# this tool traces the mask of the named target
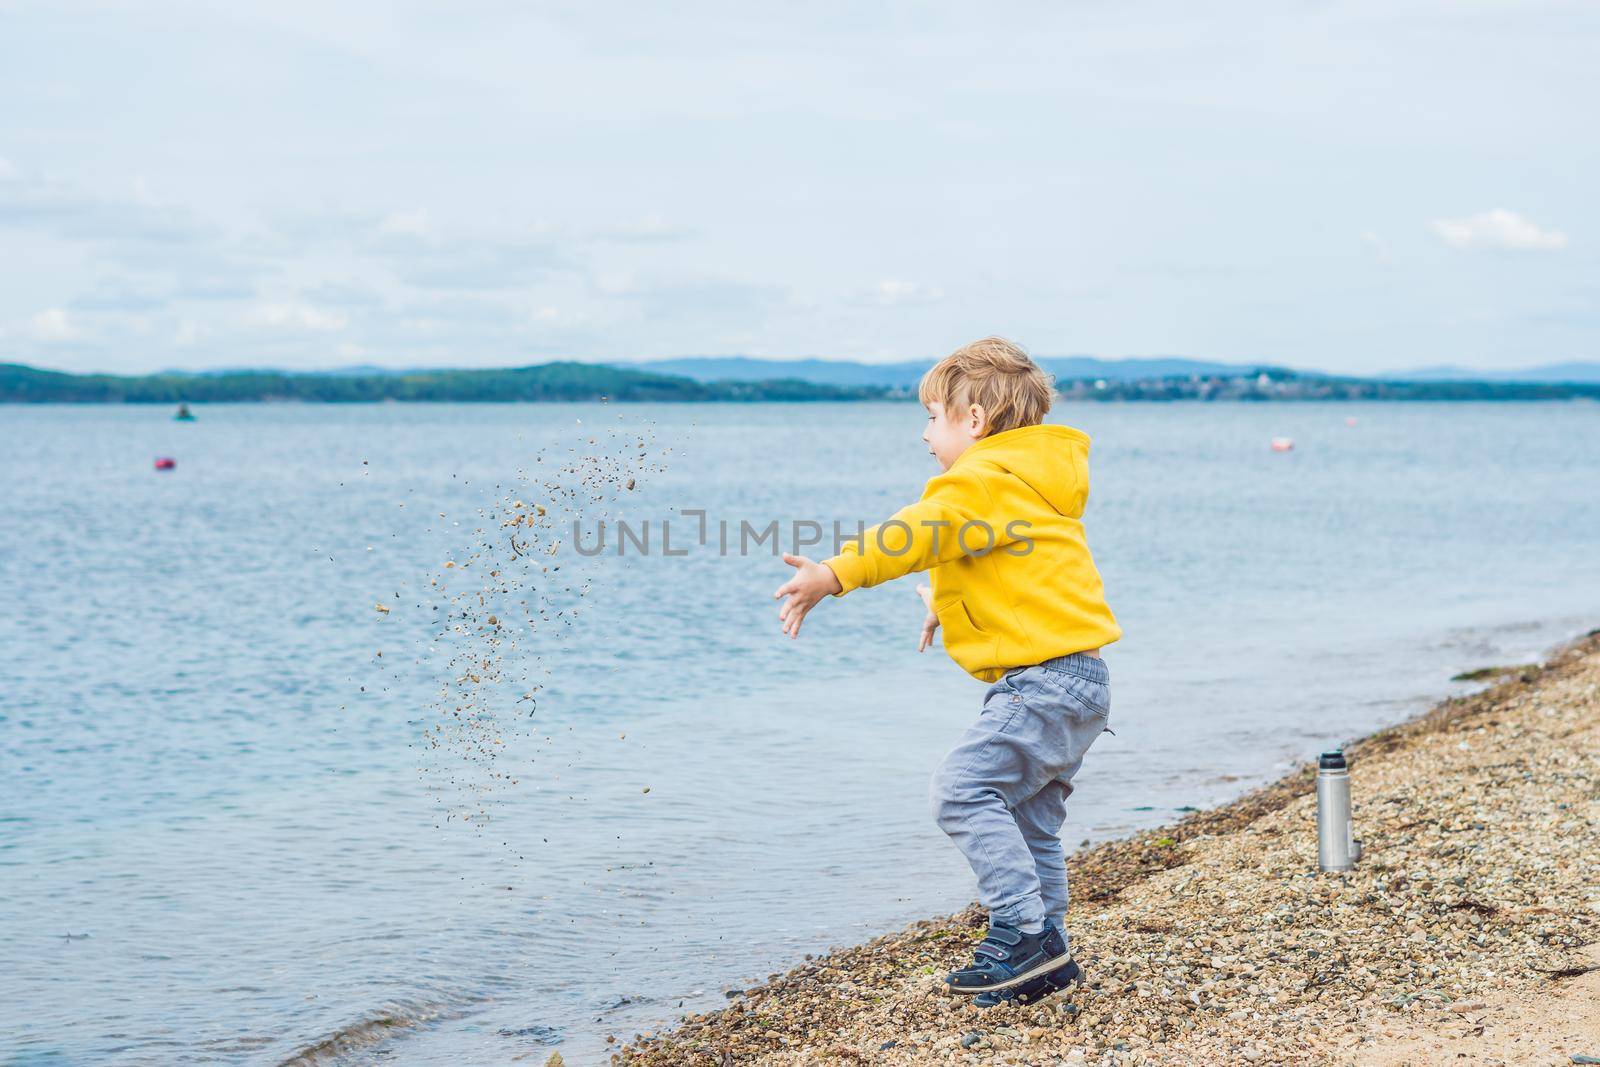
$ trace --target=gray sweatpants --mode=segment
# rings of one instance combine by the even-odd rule
[[[977,877],[980,903],[991,912],[991,921],[1016,926],[1064,916],[1068,903],[1068,883],[1063,848],[1057,835],[1065,817],[1065,802],[1086,751],[1107,727],[1109,712],[1109,672],[1102,659],[1076,654],[1009,671],[986,691],[982,713],[936,770],[931,786],[936,821],[962,851]]]

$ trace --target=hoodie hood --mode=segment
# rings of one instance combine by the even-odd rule
[[[1030,488],[1055,512],[1071,518],[1082,518],[1088,497],[1087,465],[1090,442],[1088,435],[1074,428],[1058,425],[1033,425],[1008,430],[979,440],[962,453],[956,465],[974,461],[995,466],[1009,473]]]

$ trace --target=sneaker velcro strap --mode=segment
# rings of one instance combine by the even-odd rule
[[[973,964],[954,973],[950,977],[951,984],[957,988],[970,988],[990,985],[1006,980],[1012,976],[1012,971],[997,961],[983,960],[975,960]]]
[[[985,940],[997,941],[1012,946],[1016,946],[1022,942],[1023,936],[1020,930],[999,926],[991,926],[987,932]]]

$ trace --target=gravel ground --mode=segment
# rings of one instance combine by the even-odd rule
[[[1035,1004],[981,1010],[943,992],[942,974],[968,959],[985,926],[977,907],[814,959],[735,997],[725,1010],[686,1017],[670,1032],[638,1036],[612,1059],[625,1064],[997,1063],[1064,1064],[1375,1062],[1581,1063],[1600,1054],[1600,974],[1592,944],[1600,939],[1600,630],[1543,665],[1509,673],[1483,693],[1444,702],[1426,715],[1350,746],[1356,827],[1366,854],[1349,875],[1317,874],[1312,766],[1219,809],[1072,856],[1074,956],[1085,966],[1087,985]],[[1543,1010],[1542,1030],[1495,1036],[1532,1007]]]

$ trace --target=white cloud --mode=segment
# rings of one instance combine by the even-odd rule
[[[378,223],[377,232],[385,236],[399,236],[420,239],[428,238],[432,230],[427,209],[419,208],[411,211],[397,211],[391,213]]]
[[[34,340],[48,343],[74,341],[80,338],[84,335],[72,322],[63,308],[49,308],[38,313],[32,317],[30,324],[30,333]]]
[[[887,306],[898,306],[934,303],[942,299],[945,293],[939,287],[901,280],[888,279],[878,282],[872,294],[872,301]]]
[[[1438,219],[1431,223],[1432,230],[1446,245],[1459,250],[1490,249],[1529,251],[1559,251],[1568,245],[1568,237],[1560,231],[1542,228],[1521,216],[1501,207],[1475,215],[1452,219]]]
[[[622,243],[643,244],[677,242],[693,236],[693,231],[686,227],[671,225],[659,216],[653,214],[633,223],[626,223],[593,230],[590,235],[593,239]]]
[[[174,343],[180,346],[190,346],[198,339],[200,331],[198,325],[194,321],[185,319],[180,324],[174,336]]]
[[[334,312],[323,311],[303,304],[287,303],[272,303],[258,306],[249,313],[248,319],[255,324],[274,328],[321,332],[342,330],[347,322],[344,316]]]
[[[0,180],[4,180],[16,176],[17,171],[13,164],[4,157],[0,157]]]
[[[1380,263],[1388,263],[1390,258],[1386,244],[1378,234],[1370,230],[1361,232],[1360,239],[1362,245],[1368,256]]]

